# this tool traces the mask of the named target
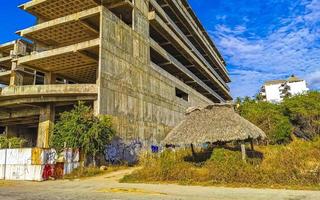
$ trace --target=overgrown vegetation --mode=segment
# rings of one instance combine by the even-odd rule
[[[292,139],[292,133],[301,138],[310,140],[320,135],[320,92],[309,92],[308,94],[296,96],[290,98],[286,98],[281,104],[274,104],[251,99],[250,98],[240,99],[237,100],[238,106],[238,112],[244,117],[262,129],[267,134],[270,144],[288,144]]]
[[[52,136],[50,139],[52,147],[56,148],[58,151],[64,148],[65,146],[69,148],[80,148],[80,151],[85,154],[85,157],[90,156],[92,159],[94,167],[95,165],[96,157],[98,154],[103,152],[105,145],[109,143],[114,134],[112,127],[112,120],[110,116],[95,116],[92,109],[80,102],[79,104],[74,107],[74,109],[69,112],[65,112],[60,115],[60,120],[55,124]]]
[[[272,187],[287,188],[320,189],[320,138],[312,142],[301,141],[297,140],[286,146],[279,145],[259,147],[260,154],[254,153],[248,155],[261,155],[249,158],[246,163],[242,161],[241,152],[233,150],[229,148],[215,148],[210,158],[202,163],[190,162],[191,151],[188,149],[175,152],[167,151],[159,155],[146,154],[141,160],[142,169],[134,172],[134,173],[125,177],[122,182],[170,182],[184,184],[219,185],[234,186]],[[263,155],[263,159],[259,156]]]
[[[295,127],[295,134],[306,139],[311,139],[319,135],[320,135],[320,92],[311,92],[306,95],[301,95],[286,99],[282,104],[284,112],[284,115],[288,116],[292,123]]]
[[[256,125],[264,131],[267,135],[268,139],[271,144],[275,144],[288,143],[291,139],[291,134],[293,130],[293,126],[290,122],[289,118],[283,114],[282,110],[280,105],[273,104],[266,102],[257,102],[253,100],[247,100],[242,102],[239,111],[240,115],[247,119]]]
[[[0,148],[20,148],[24,146],[27,142],[25,139],[14,137],[9,138],[6,136],[0,136]]]

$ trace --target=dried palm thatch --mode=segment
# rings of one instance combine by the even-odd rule
[[[265,133],[259,128],[247,120],[243,118],[238,114],[234,110],[233,105],[229,104],[216,104],[201,108],[191,108],[187,111],[186,118],[176,127],[170,132],[163,142],[163,144],[174,144],[178,145],[199,144],[203,144],[207,142],[213,143],[217,142],[221,142],[242,141],[252,139],[262,139],[266,138]]]

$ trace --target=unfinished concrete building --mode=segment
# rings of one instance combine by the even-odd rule
[[[155,144],[161,141],[171,129],[183,119],[185,111],[188,107],[228,101],[232,99],[227,84],[230,80],[224,60],[197,18],[186,0],[34,0],[19,6],[24,10],[37,17],[37,25],[17,32],[31,43],[21,40],[0,46],[0,82],[4,85],[0,93],[0,129],[8,135],[28,138],[31,146],[48,147],[48,140],[52,127],[60,112],[70,109],[79,101],[84,101],[93,106],[95,114],[109,114],[113,116],[115,127],[120,137],[127,141],[138,139],[148,144]]]

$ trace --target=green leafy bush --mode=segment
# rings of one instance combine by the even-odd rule
[[[80,148],[83,153],[87,156],[91,156],[94,166],[95,164],[96,155],[103,152],[105,145],[109,143],[114,134],[114,130],[112,128],[112,118],[109,116],[95,116],[92,109],[80,102],[79,104],[75,106],[73,110],[69,112],[65,112],[60,115],[59,121],[55,124],[52,136],[51,135],[50,142],[51,146],[59,150],[63,149],[65,145],[70,148]]]
[[[243,99],[237,98],[236,103],[238,104],[237,111],[244,117],[265,131],[271,144],[281,144],[288,143],[291,139],[292,133],[301,138],[310,140],[320,135],[320,92],[312,91],[306,94],[286,98],[281,104],[275,104],[259,101],[259,98],[253,100],[247,97]]]
[[[0,147],[3,148],[20,148],[24,146],[27,142],[25,139],[14,137],[9,138],[6,136],[0,136]]]
[[[266,134],[270,143],[273,144],[280,144],[287,143],[291,141],[291,134],[293,130],[293,126],[290,122],[289,117],[285,116],[283,113],[282,107],[279,105],[266,102],[247,100],[242,102],[240,107],[238,111],[239,111],[240,115],[247,119],[262,129]]]
[[[284,114],[289,117],[292,123],[296,128],[297,134],[302,137],[310,139],[320,135],[320,92],[311,92],[304,95],[295,96],[291,98],[287,98],[283,103],[284,110]]]

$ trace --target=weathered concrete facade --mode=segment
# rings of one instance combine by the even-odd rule
[[[106,1],[86,0],[76,0],[72,2],[64,0],[40,0],[28,2],[20,7],[36,16],[38,20],[38,24],[30,28],[17,32],[22,36],[33,41],[32,48],[28,47],[22,54],[12,53],[9,60],[12,64],[0,73],[0,78],[6,86],[0,93],[0,126],[12,130],[21,125],[37,129],[37,147],[47,147],[51,130],[58,113],[71,108],[76,101],[85,101],[92,105],[96,114],[109,114],[114,116],[115,126],[120,137],[126,140],[138,139],[148,144],[160,142],[170,130],[182,120],[185,111],[189,106],[205,105],[214,102],[224,102],[232,99],[227,84],[230,80],[223,59],[197,19],[185,0],[172,1],[168,0],[110,0]]]

